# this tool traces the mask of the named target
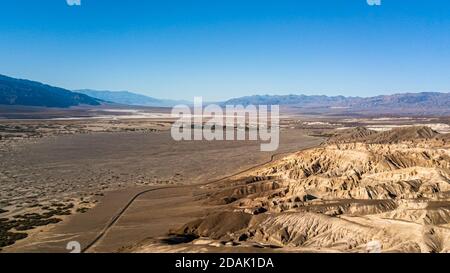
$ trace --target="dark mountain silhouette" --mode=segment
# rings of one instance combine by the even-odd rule
[[[33,81],[13,78],[2,75],[0,75],[0,105],[15,105],[30,106],[53,107],[59,107],[64,108],[81,105],[87,105],[96,106],[101,104],[101,101],[83,94],[77,93],[61,88],[56,87]]]

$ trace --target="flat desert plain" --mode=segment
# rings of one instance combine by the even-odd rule
[[[67,252],[67,242],[78,241],[85,251],[117,251],[125,246],[136,244],[146,238],[166,235],[170,228],[175,228],[194,217],[204,213],[201,205],[191,204],[196,198],[194,193],[200,186],[191,186],[214,182],[268,162],[282,155],[321,144],[325,138],[310,136],[310,130],[285,127],[281,131],[280,149],[276,153],[260,152],[260,143],[251,141],[174,141],[169,133],[170,123],[166,120],[124,120],[120,121],[98,120],[48,120],[44,121],[4,121],[0,168],[1,187],[2,229],[9,235],[3,236],[4,244],[2,252]],[[170,189],[153,191],[162,188]]]
[[[0,156],[0,235],[2,252],[281,252],[450,252],[450,154],[449,119],[444,117],[405,117],[289,116],[281,119],[280,148],[275,152],[260,152],[260,141],[173,141],[170,132],[172,121],[162,118],[119,119],[101,118],[58,120],[4,120],[0,122],[1,135]]]

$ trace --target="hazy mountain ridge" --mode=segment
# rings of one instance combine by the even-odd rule
[[[99,90],[83,89],[81,90],[73,90],[76,92],[84,94],[95,98],[110,102],[121,104],[140,106],[166,107],[174,106],[180,104],[187,104],[188,102],[183,101],[169,100],[159,99],[140,94],[135,93],[127,91],[115,91]]]
[[[359,97],[332,96],[320,95],[258,95],[234,98],[218,104],[225,105],[278,105],[301,109],[315,108],[325,110],[330,109],[340,109],[345,112],[378,112],[382,113],[399,112],[411,114],[437,113],[442,114],[450,114],[450,93],[428,92],[408,93],[370,97],[365,98]],[[170,107],[181,104],[191,105],[190,102],[179,100],[169,100],[159,99],[127,91],[102,91],[86,89],[73,91],[44,84],[39,82],[9,77],[0,75],[0,105],[20,105],[27,106],[60,107],[65,108],[80,105],[87,105],[96,106],[104,102],[135,106]]]
[[[100,100],[90,97],[86,95],[70,91],[62,88],[56,87],[33,81],[13,78],[2,75],[0,75],[0,104],[7,105],[39,106],[46,107],[59,107],[64,108],[81,105],[87,105],[96,106],[101,104]]]
[[[303,95],[287,95],[283,96],[277,95],[257,95],[231,99],[223,103],[235,105],[238,104],[247,105],[251,104],[284,105],[300,107],[325,107],[329,108],[338,107],[357,109],[384,108],[407,108],[416,107],[450,110],[450,93],[428,92],[420,93],[408,93],[389,95],[384,95],[364,98],[360,97],[330,96],[319,96],[315,95],[311,96]]]
[[[322,95],[313,95],[309,96],[305,95],[292,95],[259,95],[247,96],[238,98],[234,98],[226,101],[222,104],[227,104],[234,105],[238,104],[247,105],[252,104],[256,105],[263,104],[293,105],[304,106],[318,106],[333,105],[341,103],[346,103],[350,98],[342,96],[333,96],[333,97]]]

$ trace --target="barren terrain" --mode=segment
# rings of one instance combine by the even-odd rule
[[[337,133],[321,146],[296,153],[257,169],[237,176],[221,183],[203,187],[203,193],[198,196],[199,202],[210,208],[208,213],[172,231],[168,238],[160,240],[149,240],[130,250],[135,252],[164,251],[172,252],[235,251],[256,252],[260,251],[307,252],[368,252],[374,244],[382,252],[450,252],[450,144],[448,136],[440,134],[427,127],[409,127],[383,132],[377,132],[362,128],[348,129]]]
[[[0,181],[0,222],[3,252],[67,252],[67,243],[76,240],[86,252],[368,252],[371,245],[385,252],[449,252],[450,191],[449,186],[450,174],[448,118],[334,118],[295,116],[285,117],[281,122],[281,148],[275,153],[260,152],[260,143],[249,141],[173,141],[169,131],[172,120],[158,116],[151,118],[122,117],[117,119],[103,118],[43,120],[3,120],[0,124]]]
[[[95,207],[111,194],[118,192],[123,200],[117,200],[112,208],[106,212],[101,211],[96,219],[105,219],[93,228],[101,230],[110,218],[131,198],[133,193],[156,187],[193,185],[218,179],[267,161],[273,154],[259,151],[261,143],[246,141],[191,141],[175,142],[170,135],[170,121],[162,119],[81,120],[2,121],[1,126],[2,141],[0,171],[1,220],[3,248],[17,241],[15,245],[3,250],[25,249],[34,250],[36,241],[41,241],[40,232],[64,225],[78,215],[91,214],[90,210]],[[307,136],[308,131],[285,128],[281,135],[281,145],[278,153],[292,152],[307,146],[319,144],[324,139]],[[61,248],[65,249],[65,244],[61,244],[55,249]],[[78,226],[83,220],[76,220]]]

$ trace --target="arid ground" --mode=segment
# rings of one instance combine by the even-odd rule
[[[428,127],[405,127],[379,132],[362,127],[338,131],[321,146],[301,151],[251,171],[235,176],[220,183],[205,186],[197,196],[204,207],[209,207],[209,212],[172,231],[167,238],[150,239],[127,250],[137,252],[172,252],[243,251],[247,252],[268,251],[297,252],[414,252],[437,253],[450,251],[450,135],[437,133]]]
[[[450,214],[449,191],[449,119],[440,117],[420,118],[401,117],[373,118],[306,116],[289,116],[282,119],[280,149],[274,153],[260,152],[260,142],[242,141],[173,141],[170,135],[171,120],[162,115],[153,117],[125,118],[93,117],[78,119],[0,120],[0,235],[2,252],[67,252],[67,242],[78,241],[85,252],[265,252],[280,251],[315,252],[322,251],[365,252],[369,243],[378,242],[383,251],[402,252],[448,252]]]
[[[1,125],[2,131],[1,168],[1,186],[2,230],[10,235],[3,236],[4,244],[27,234],[27,238],[17,241],[14,245],[4,248],[3,251],[65,251],[66,243],[55,238],[56,243],[48,247],[48,241],[52,242],[55,230],[57,237],[68,234],[66,238],[84,243],[94,239],[91,235],[98,233],[136,193],[159,187],[191,185],[210,182],[233,174],[270,160],[274,153],[260,152],[260,143],[247,141],[187,141],[177,142],[171,139],[169,120],[127,120],[118,121],[104,120],[82,120],[4,121]],[[320,144],[324,138],[308,136],[308,130],[284,128],[281,134],[281,145],[277,153],[281,154]],[[153,234],[150,228],[148,235],[145,230],[137,237],[135,232],[130,232],[131,238],[137,242]],[[119,241],[114,247],[104,249],[112,252],[121,246]],[[79,239],[71,232],[79,226]],[[159,225],[173,225],[169,219],[167,223],[160,222]],[[146,226],[146,218],[139,225]],[[189,196],[185,190],[180,190],[185,196]],[[128,238],[125,233],[119,237]]]

